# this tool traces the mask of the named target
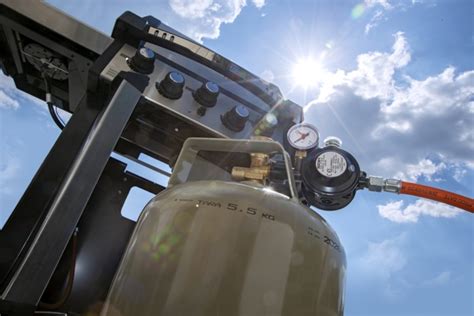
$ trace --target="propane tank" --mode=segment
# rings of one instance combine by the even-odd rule
[[[206,139],[190,138],[184,145],[169,182],[169,187],[150,201],[142,212],[109,292],[101,315],[323,315],[343,315],[343,290],[346,265],[344,251],[336,234],[321,216],[299,202],[295,187],[289,157],[280,144],[271,141]],[[242,181],[233,181],[231,168],[227,165],[217,165],[205,157],[201,153],[212,152],[231,154],[252,154],[263,162],[262,155],[285,157],[288,190],[275,191],[267,185],[268,181],[255,179],[266,176],[264,172],[252,172],[255,165],[251,162],[247,174],[241,172]]]

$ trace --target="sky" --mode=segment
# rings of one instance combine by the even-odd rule
[[[308,1],[244,0],[78,1],[51,0],[52,4],[107,34],[111,32],[115,19],[126,9],[143,16],[152,15],[258,75],[278,85],[286,97],[305,107],[305,121],[318,127],[322,139],[333,134],[343,140],[343,148],[354,154],[363,169],[370,174],[405,179],[439,187],[473,197],[474,191],[474,2],[470,0],[318,0]],[[318,211],[336,230],[345,248],[348,264],[345,299],[347,315],[474,315],[474,217],[455,208],[425,200],[386,193],[358,192],[354,201],[345,209],[335,212]],[[8,78],[0,75],[0,228],[59,134],[42,101],[18,92]]]

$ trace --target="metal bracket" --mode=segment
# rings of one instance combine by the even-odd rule
[[[47,215],[25,257],[2,295],[2,299],[25,304],[37,304],[56,266],[100,176],[124,128],[141,96],[141,91],[123,79],[109,103],[102,112],[90,132],[80,151],[62,183],[60,188],[52,203]]]

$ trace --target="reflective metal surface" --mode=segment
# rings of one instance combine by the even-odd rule
[[[175,72],[170,72],[169,77],[173,82],[180,84],[184,82],[184,77],[178,72],[173,71]]]
[[[197,181],[174,186],[162,192],[151,201],[142,213],[114,281],[101,315],[343,315],[343,287],[345,271],[345,254],[334,232],[320,216],[284,195],[243,184],[218,181]]]

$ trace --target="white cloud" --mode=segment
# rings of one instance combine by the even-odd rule
[[[207,11],[215,11],[219,8],[213,5],[213,0],[170,0],[169,4],[173,11],[180,16],[187,18],[193,19],[202,18],[206,15]]]
[[[19,161],[7,153],[3,151],[0,155],[0,194],[9,194],[12,192],[8,184],[11,180],[16,178],[17,175],[20,170],[20,165]],[[4,150],[9,149],[8,147]]]
[[[16,88],[14,82],[11,78],[4,75],[0,73],[0,108],[7,109],[17,109],[20,105],[15,96]]]
[[[407,112],[417,116],[424,115],[440,115],[445,114],[446,110],[453,107],[458,108],[465,108],[466,112],[473,113],[474,103],[472,99],[474,96],[474,71],[467,71],[456,76],[454,67],[448,67],[441,73],[437,75],[429,77],[423,80],[416,80],[406,76],[406,81],[410,88],[403,90],[398,90],[397,97],[392,104],[387,104],[383,109],[384,112],[393,116]]]
[[[425,290],[429,288],[444,286],[456,280],[453,271],[447,269],[437,273],[428,271],[415,276],[410,273],[412,249],[409,248],[411,244],[407,233],[403,232],[398,235],[378,241],[368,242],[367,246],[359,254],[354,256],[349,271],[349,279],[353,284],[359,282],[363,289],[370,288],[374,300],[381,299],[400,303],[404,296],[410,295],[416,291]],[[432,276],[422,280],[423,275],[430,275]]]
[[[460,167],[456,167],[454,171],[453,177],[457,182],[461,182],[461,181],[467,173],[467,170]]]
[[[384,17],[383,11],[379,10],[372,16],[372,17],[368,24],[366,24],[365,29],[365,34],[368,34],[372,28],[376,27],[379,23]]]
[[[6,76],[0,73],[0,88],[3,90],[7,90],[16,89],[14,82],[11,77]]]
[[[220,28],[222,24],[233,23],[242,10],[247,4],[247,0],[169,0],[170,7],[175,16],[170,16],[167,18],[172,20],[170,24],[175,25],[179,25],[179,31],[200,42],[205,38],[214,39],[218,38],[220,34]],[[265,0],[253,0],[252,4],[258,8],[262,8],[265,4]]]
[[[395,273],[403,269],[407,263],[407,259],[402,250],[402,246],[406,240],[406,234],[403,233],[396,237],[378,242],[369,242],[366,252],[358,259],[358,263],[367,270],[367,272],[372,277],[384,281],[389,280],[393,275]]]
[[[15,109],[19,108],[21,104],[25,101],[30,101],[35,104],[41,106],[42,110],[46,110],[46,106],[44,101],[37,98],[29,94],[23,92],[16,88],[15,84],[12,78],[4,75],[0,72],[0,108],[9,109]]]
[[[412,7],[418,4],[422,4],[424,2],[420,0],[398,0],[394,1],[382,0],[365,0],[364,3],[365,8],[371,17],[369,21],[365,27],[365,34],[368,34],[383,21],[387,21],[392,13],[395,12],[406,11]],[[425,6],[432,6],[434,3],[425,3]]]
[[[362,54],[357,57],[357,69],[346,73],[345,71],[339,70],[334,73],[329,73],[325,74],[327,78],[321,88],[319,97],[311,103],[320,103],[328,100],[327,98],[331,96],[335,91],[335,87],[340,86],[346,86],[352,89],[356,95],[365,99],[376,98],[383,100],[391,99],[396,91],[395,83],[393,76],[396,70],[405,66],[409,63],[411,57],[408,44],[404,35],[401,31],[394,35],[395,39],[391,53],[373,52]]]
[[[377,293],[384,297],[384,299],[395,299],[402,295],[404,290],[408,285],[402,276],[403,270],[407,265],[408,261],[404,251],[407,238],[406,232],[392,238],[386,239],[379,242],[369,242],[365,251],[358,257],[353,259],[352,273],[362,281],[366,287],[368,282],[377,287]]]
[[[440,286],[444,285],[448,283],[452,280],[452,272],[448,270],[449,271],[444,271],[439,274],[433,278],[425,281],[422,285],[430,287],[435,286]]]
[[[372,51],[357,56],[357,67],[351,71],[339,70],[327,72],[317,88],[318,95],[305,108],[305,118],[319,127],[320,131],[327,133],[323,138],[330,135],[341,136],[347,149],[355,154],[364,170],[387,177],[398,175],[413,180],[423,176],[428,180],[437,180],[439,174],[460,178],[467,168],[474,169],[474,80],[474,70],[458,72],[451,66],[438,73],[425,78],[415,79],[404,74],[404,69],[411,62],[412,53],[405,35],[399,32],[394,35],[394,43],[390,52]],[[428,157],[438,157],[442,162],[436,162]]]
[[[379,214],[383,217],[398,223],[416,223],[421,215],[425,216],[449,218],[453,218],[462,212],[460,209],[440,203],[419,199],[414,203],[410,204],[403,209],[404,203],[402,200],[388,203],[384,205],[379,205],[377,206]]]
[[[19,107],[19,103],[15,100],[9,96],[2,90],[0,90],[0,108],[9,109],[16,109]]]
[[[253,4],[258,8],[260,9],[261,8],[265,5],[266,1],[267,0],[252,0]]]
[[[385,14],[385,11],[391,10],[394,8],[391,3],[387,0],[365,0],[364,3],[365,7],[368,9],[376,8],[377,9],[365,27],[365,33],[366,35],[374,28],[379,25],[379,23],[383,20],[387,20],[387,18]]]
[[[367,7],[369,8],[380,5],[381,6],[385,9],[388,10],[392,8],[392,6],[388,0],[365,0],[364,2]]]
[[[400,179],[405,180],[417,181],[421,177],[425,177],[428,181],[432,181],[433,176],[446,169],[447,167],[445,163],[441,162],[437,164],[432,161],[433,160],[427,159],[422,159],[416,164],[407,164],[405,172],[397,172],[396,177]]]

